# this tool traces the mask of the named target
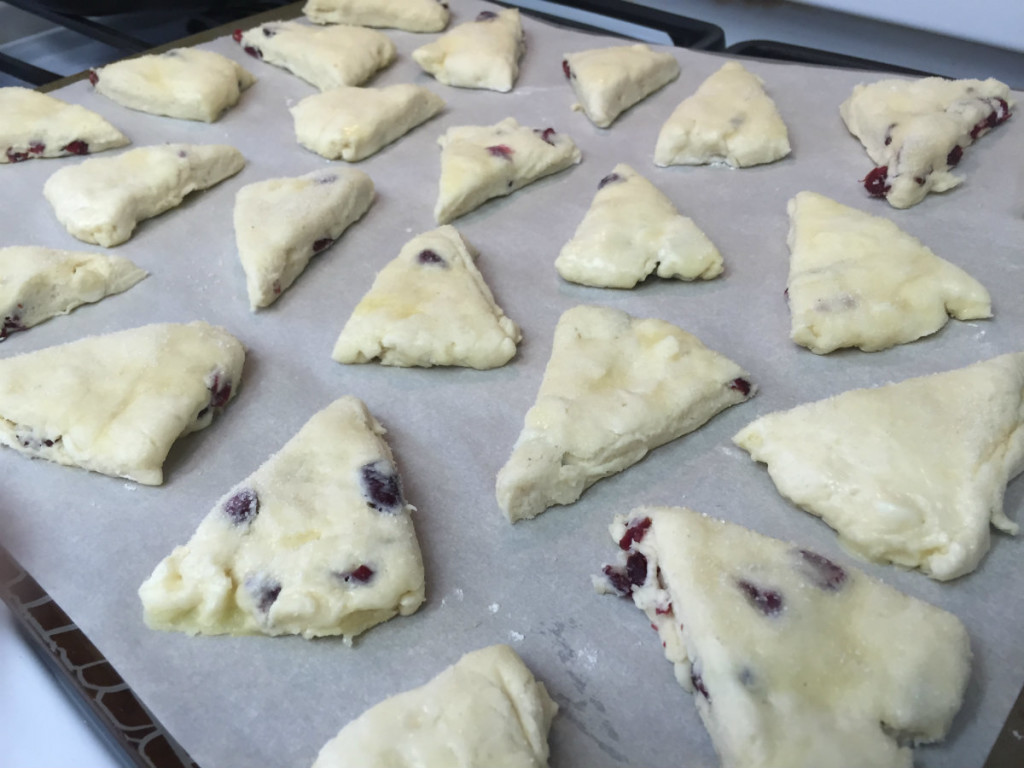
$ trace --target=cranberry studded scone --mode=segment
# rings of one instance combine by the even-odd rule
[[[716,247],[691,219],[680,214],[668,197],[628,165],[620,164],[599,182],[597,192],[590,207],[571,240],[562,249],[555,262],[556,269],[564,279],[585,285],[600,287],[632,288],[650,275],[683,280],[711,279],[723,273],[723,260]]]
[[[843,205],[821,195],[804,191],[789,201],[790,230],[788,240],[791,253],[787,294],[791,315],[791,339],[820,355],[845,347],[857,347],[865,351],[875,351],[910,342],[940,330],[951,316],[964,321],[992,317],[990,293],[962,269],[936,256],[928,247],[887,219],[871,215]]]
[[[339,734],[322,748],[312,768],[348,768],[352,766],[385,766],[397,768],[548,768],[548,731],[559,708],[517,654],[506,645],[497,645],[470,652],[423,686],[396,695],[377,704],[344,727]]]
[[[344,396],[313,416],[288,443],[218,501],[186,544],[175,548],[139,589],[146,624],[153,629],[182,631],[191,634],[250,634],[319,636],[340,635],[347,641],[394,616],[414,614],[424,600],[423,564],[411,514],[415,509],[405,501],[392,454],[383,437],[385,431],[359,399]]]
[[[765,92],[762,80],[748,71],[738,62],[730,61],[704,81],[695,93],[680,104],[661,128],[656,144],[654,161],[657,166],[723,164],[738,168],[774,162],[788,155],[791,150],[787,129],[773,101]]]
[[[125,107],[153,114],[206,122],[214,122],[227,110],[237,104],[243,91],[255,83],[255,78],[237,63],[217,53],[195,48],[179,48],[161,53],[122,60],[89,72],[97,92]]]
[[[238,149],[225,145],[202,145],[168,144],[134,149],[113,157],[91,159],[77,165],[65,167],[50,176],[43,187],[43,194],[53,208],[57,218],[70,234],[82,241],[107,247],[115,246],[130,239],[138,223],[180,205],[187,194],[213,186],[239,172],[246,163]]]
[[[362,217],[374,201],[374,185],[369,176],[361,171],[349,168],[328,168],[297,177],[269,179],[242,187],[237,194],[234,209],[234,228],[239,257],[244,270],[251,310],[271,305],[298,278],[313,257],[329,248],[347,228]]]
[[[610,533],[620,548],[620,561],[594,580],[598,590],[631,597],[658,631],[679,684],[690,692],[724,768],[913,768],[913,744],[942,740],[959,709],[970,674],[971,650],[967,631],[954,615],[902,593],[854,569],[844,567],[819,554],[683,508],[642,507],[615,518]]]
[[[35,158],[48,158],[95,153],[126,145],[130,140],[100,115],[81,106],[66,103],[49,95],[21,87],[0,87],[0,164],[15,163]]]
[[[680,68],[672,53],[651,50],[646,44],[636,44],[581,51],[564,55],[562,65],[563,71],[579,101],[574,107],[580,109],[598,127],[607,128],[625,111],[678,77]]]
[[[990,130],[1008,119],[1014,106],[1008,86],[996,80],[948,80],[937,76],[915,80],[889,79],[856,86],[851,95],[840,107],[840,114],[850,132],[859,139],[876,167],[862,181],[871,196],[885,198],[894,208],[907,208],[920,202],[931,192],[944,192],[960,184],[964,179],[951,171],[961,160],[964,149]]]
[[[0,360],[0,442],[26,455],[150,485],[163,483],[162,465],[176,438],[207,427],[214,417],[237,393],[245,355],[243,345],[223,329],[200,322],[185,324],[157,324],[84,339]]]
[[[369,291],[355,308],[338,338],[333,351],[333,359],[341,363],[362,363],[377,359],[384,365],[425,367],[451,365],[485,369],[502,366],[514,356],[521,334],[517,325],[503,313],[475,264],[476,252],[453,226],[445,226],[415,237],[404,246],[398,256],[380,271]]]
[[[147,273],[127,259],[112,255],[58,250],[33,246],[13,246],[0,249],[0,342],[12,333],[29,328],[57,315],[66,314],[82,304],[96,302],[108,296],[125,291],[146,277]]]
[[[483,11],[472,21],[457,26],[434,41],[414,50],[411,56],[419,66],[438,81],[449,86],[484,89],[505,92],[513,90],[519,71],[519,61],[525,51],[525,40],[518,8],[509,8],[498,12]]]
[[[834,528],[847,546],[867,558],[919,569],[936,580],[951,580],[973,571],[990,547],[990,525],[1014,535],[1019,527],[1003,514],[1003,496],[1008,482],[1024,469],[1024,353],[1013,353],[950,371],[911,379],[871,389],[851,390],[832,397],[761,417],[744,428],[732,440],[759,462],[764,462],[777,489],[786,498]]]
[[[410,84],[397,84],[382,88],[340,87],[304,98],[291,108],[297,143],[326,158],[354,162],[372,155],[440,112],[446,105],[441,98],[426,88]]]
[[[720,411],[750,398],[755,390],[746,372],[737,364],[704,346],[698,338],[675,326],[657,319],[638,319],[616,309],[579,305],[563,313],[555,329],[552,352],[534,405],[527,411],[524,427],[497,479],[496,492],[499,506],[511,522],[536,516],[552,505],[574,503],[589,486],[640,461],[650,450],[698,429]]]
[[[266,23],[246,31],[236,30],[232,35],[249,55],[289,71],[323,91],[344,86],[360,86],[395,59],[396,51],[393,43],[385,34],[364,27],[341,25],[316,27],[294,21]]]
[[[450,16],[447,0],[307,0],[303,8],[303,14],[311,21],[318,24],[341,24],[367,27],[390,28],[413,32],[440,32],[447,26]]]
[[[492,126],[453,126],[437,140],[442,149],[439,188],[434,214],[437,223],[447,223],[475,209],[488,200],[511,194],[541,178],[561,171],[581,161],[581,152],[571,138],[552,129],[533,129],[519,125],[514,118],[508,118]]]

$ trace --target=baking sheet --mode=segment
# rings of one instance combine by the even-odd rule
[[[878,76],[782,64],[745,63],[765,80],[790,128],[793,156],[773,165],[737,171],[718,168],[656,169],[651,160],[658,128],[674,107],[724,61],[720,56],[673,50],[683,67],[680,78],[602,131],[568,108],[573,99],[559,66],[563,53],[619,42],[523,18],[529,46],[516,89],[509,94],[446,88],[419,72],[408,52],[432,37],[390,31],[400,59],[372,83],[422,82],[448,102],[446,112],[359,166],[371,175],[379,193],[375,206],[270,309],[250,314],[230,221],[234,196],[241,186],[270,177],[305,173],[328,163],[295,144],[288,107],[315,89],[287,73],[248,57],[227,37],[204,46],[240,61],[260,79],[237,107],[211,126],[129,112],[77,82],[57,95],[102,113],[140,145],[170,141],[234,144],[249,160],[241,174],[140,226],[132,240],[115,249],[152,273],[132,290],[10,337],[0,348],[2,357],[150,322],[207,320],[232,330],[249,348],[241,394],[209,428],[178,441],[166,464],[165,486],[149,488],[0,451],[0,535],[4,544],[89,636],[162,723],[203,767],[309,766],[321,745],[349,720],[384,697],[426,681],[467,651],[500,641],[514,646],[562,706],[551,733],[552,767],[718,765],[708,738],[643,615],[627,601],[593,593],[589,577],[616,554],[606,528],[613,514],[640,504],[682,504],[812,548],[959,615],[971,631],[975,660],[966,700],[945,743],[917,750],[918,765],[954,768],[982,763],[1024,680],[1021,541],[999,534],[979,571],[952,584],[856,560],[839,549],[831,529],[782,500],[763,469],[730,443],[732,434],[759,415],[845,390],[957,367],[1022,347],[1020,243],[1024,242],[1020,174],[1005,169],[1024,149],[1017,117],[964,153],[962,187],[903,212],[866,198],[858,182],[872,164],[838,118],[837,106],[855,84]],[[136,590],[158,561],[187,537],[221,494],[285,443],[315,411],[345,393],[361,397],[387,429],[417,521],[426,566],[428,601],[416,615],[379,625],[349,648],[336,639],[205,637],[152,632],[143,627]],[[658,449],[638,465],[591,488],[577,504],[510,527],[497,509],[492,486],[536,394],[559,313],[579,303],[594,303],[677,323],[747,368],[761,389],[755,398],[720,415],[698,432]],[[461,218],[455,224],[481,252],[479,266],[502,308],[524,328],[519,354],[506,368],[488,371],[340,366],[329,359],[334,338],[375,274],[412,235],[431,229],[438,170],[437,136],[452,124],[490,124],[506,117],[570,134],[583,150],[584,163]],[[951,325],[933,337],[880,353],[843,352],[819,358],[788,341],[786,200],[804,188],[888,217],[981,280],[992,292],[995,319]],[[588,208],[598,181],[618,162],[628,162],[651,179],[717,243],[726,261],[726,274],[706,284],[651,281],[630,292],[593,289],[561,282],[551,263]],[[88,249],[60,228],[40,192],[46,177],[77,158],[22,163],[0,169],[0,243]],[[1014,482],[1007,492],[1007,513],[1018,520],[1024,483]],[[466,1],[455,8],[453,23],[472,19],[486,4]]]

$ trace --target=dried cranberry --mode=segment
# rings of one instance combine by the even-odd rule
[[[429,249],[423,249],[417,256],[417,261],[421,264],[435,264],[445,266],[447,266],[447,262],[433,250]]]
[[[996,98],[997,107],[994,113],[995,117],[995,124],[998,125],[1008,120],[1011,114],[1007,101],[1001,98]]]
[[[655,611],[656,615],[671,615],[673,612],[673,607],[670,602],[667,607],[656,606]]]
[[[618,542],[620,549],[627,550],[635,543],[639,543],[644,537],[652,522],[649,517],[644,517],[630,525]]]
[[[605,565],[602,570],[610,585],[620,597],[628,597],[632,591],[632,586],[628,577],[623,568],[617,567],[610,565]]]
[[[97,71],[90,69],[87,75],[89,82],[95,86],[98,82],[99,77]]]
[[[510,161],[513,153],[512,149],[506,145],[493,145],[487,147],[487,151],[493,156],[502,158]]]
[[[887,182],[888,170],[888,166],[880,166],[873,169],[862,181],[869,194],[874,197],[884,197],[891,187]]]
[[[348,572],[340,572],[335,574],[338,578],[347,583],[356,582],[364,584],[368,583],[375,574],[375,571],[366,564],[362,564],[353,570]]]
[[[11,148],[6,149],[6,155],[8,162],[13,163],[22,162],[31,158],[28,152],[16,152]]]
[[[566,78],[571,78],[571,70],[568,62],[565,58],[562,61],[562,69],[564,74]]]
[[[241,43],[243,32],[240,28],[234,30],[232,34],[232,38],[237,42]]]
[[[751,385],[749,381],[741,377],[732,380],[729,384],[729,388],[738,391],[744,396],[748,396],[751,391]]]
[[[258,48],[253,46],[244,46],[243,49],[245,53],[253,57],[258,59],[262,59],[263,57],[262,51]]]
[[[957,165],[962,158],[963,152],[963,148],[959,145],[955,145],[953,149],[948,153],[946,161],[948,166],[953,167]]]
[[[538,129],[534,129],[535,133],[539,135],[542,140],[551,145],[554,146],[554,142],[550,138],[555,135],[556,131],[552,128],[549,127],[542,130]]]
[[[707,689],[703,681],[702,676],[691,667],[691,683],[694,689],[702,695],[710,704],[711,698]]]
[[[246,580],[245,586],[253,597],[259,611],[264,614],[268,613],[271,607],[278,598],[282,589],[282,585],[275,580],[264,578],[257,579],[251,578]]]
[[[801,559],[802,570],[818,588],[827,591],[836,591],[842,587],[847,578],[847,573],[842,567],[825,557],[811,551],[800,549],[798,553]]]
[[[925,178],[917,176],[916,177],[915,175],[914,180],[919,186],[923,186],[925,183]]]
[[[85,155],[89,153],[89,146],[84,140],[75,140],[61,148],[63,152],[65,152],[76,155]]]
[[[608,184],[615,182],[621,181],[624,179],[618,174],[613,172],[613,173],[607,175],[601,179],[598,185],[598,189],[602,189],[604,187]]]
[[[231,397],[232,389],[232,384],[230,380],[226,380],[222,381],[220,372],[215,372],[208,387],[210,394],[210,407],[219,408],[227,404]]]
[[[312,248],[314,254],[319,253],[333,244],[334,240],[328,237],[319,239],[314,242]]]
[[[647,557],[640,552],[633,551],[629,556],[626,562],[626,574],[631,584],[641,586],[646,581],[648,566]]]
[[[485,11],[480,12],[476,18],[476,22],[486,21],[490,21],[498,17],[496,12],[490,11],[485,10]]]
[[[752,606],[756,608],[766,616],[773,616],[779,614],[783,608],[783,599],[780,593],[774,590],[762,588],[745,579],[737,579],[737,585],[746,595]]]
[[[360,469],[363,491],[369,506],[383,513],[397,513],[403,507],[403,500],[400,480],[394,467],[388,460],[380,460],[365,465]]]
[[[242,488],[222,503],[221,509],[231,520],[234,525],[243,525],[251,522],[259,513],[259,499],[255,491],[250,488]]]
[[[20,315],[13,315],[4,317],[2,323],[0,323],[0,341],[4,340],[12,333],[25,330],[27,329],[21,322]]]

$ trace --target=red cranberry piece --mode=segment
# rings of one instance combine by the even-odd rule
[[[534,132],[539,135],[542,140],[551,145],[554,146],[554,142],[550,138],[555,135],[556,131],[552,128],[549,127],[542,130],[538,129],[534,129]]]
[[[232,385],[231,381],[221,379],[222,373],[215,372],[208,387],[211,393],[210,406],[217,408],[223,407],[231,399]]]
[[[90,69],[88,72],[87,77],[91,84],[95,86],[98,82],[99,77],[97,71]]]
[[[332,238],[322,238],[317,240],[313,244],[312,249],[314,254],[318,253],[322,251],[332,245],[334,241]]]
[[[627,550],[635,543],[639,543],[644,537],[652,522],[649,517],[644,517],[630,525],[618,542],[620,549]]]
[[[746,595],[752,606],[756,608],[766,616],[773,616],[779,614],[783,608],[783,599],[780,593],[774,590],[762,588],[745,579],[737,579],[737,585]]]
[[[631,584],[638,586],[644,585],[647,576],[648,564],[646,556],[639,552],[634,551],[629,556],[626,562],[626,574]]]
[[[1000,124],[1008,120],[1011,114],[1007,101],[1001,98],[996,98],[997,106],[995,112],[994,111],[996,125]]]
[[[673,612],[673,607],[671,603],[666,607],[656,606],[655,611],[656,615],[671,615]]]
[[[30,159],[30,154],[27,152],[16,152],[11,148],[6,149],[6,155],[8,162],[13,163],[22,162]]]
[[[923,186],[925,183],[925,178],[917,176],[916,177],[915,175],[914,180],[919,186]]]
[[[234,30],[232,34],[232,38],[237,42],[241,42],[243,34],[243,30],[239,29]]]
[[[282,585],[276,580],[265,578],[252,578],[246,579],[245,586],[252,596],[260,612],[266,614],[274,603],[278,598],[282,589]]]
[[[43,153],[45,149],[45,144],[41,142],[31,142],[28,150],[29,154],[38,155]]]
[[[957,165],[962,158],[963,153],[963,149],[960,145],[956,145],[949,153],[946,160],[948,166],[953,167]]]
[[[625,569],[609,565],[605,565],[602,570],[610,585],[620,597],[628,597],[632,591],[632,587],[629,578],[626,574]]]
[[[480,12],[476,18],[476,22],[486,21],[490,21],[497,18],[497,13],[490,11],[484,11]]]
[[[62,147],[62,151],[76,155],[85,155],[89,153],[89,146],[84,140],[75,140]]]
[[[381,460],[364,465],[360,470],[363,489],[368,505],[379,512],[394,514],[399,512],[403,505],[403,499],[400,480],[394,467],[389,461]]]
[[[512,149],[506,145],[493,145],[487,147],[487,151],[493,156],[502,158],[510,161],[513,153]]]
[[[751,385],[749,381],[741,377],[735,379],[728,384],[729,388],[738,391],[744,396],[748,396],[751,391]]]
[[[222,512],[230,518],[233,524],[237,526],[249,523],[259,514],[259,499],[255,491],[249,488],[242,488],[226,500],[221,507]]]
[[[869,194],[873,197],[884,197],[891,187],[887,182],[888,170],[888,166],[879,166],[872,170],[862,181]]]
[[[243,49],[245,53],[253,57],[258,59],[262,59],[263,57],[262,51],[256,47],[252,46],[244,46]]]
[[[825,591],[837,591],[842,587],[847,579],[847,573],[842,567],[825,557],[811,551],[800,549],[798,553],[801,559],[801,571],[808,576],[814,585]]]
[[[702,678],[700,674],[691,667],[691,683],[694,689],[702,695],[710,704],[711,698]]]
[[[355,569],[349,572],[339,573],[335,574],[338,578],[347,583],[355,582],[365,584],[371,580],[376,572],[366,564],[362,564]]]
[[[5,340],[11,333],[26,330],[25,326],[21,325],[20,316],[16,314],[4,317],[2,323],[0,323],[0,341]]]
[[[604,187],[608,184],[624,180],[619,174],[613,172],[613,173],[607,175],[601,179],[598,185],[598,189],[602,189]]]
[[[563,58],[562,63],[562,69],[564,74],[567,79],[571,77],[571,70],[567,60]]]
[[[432,264],[447,266],[447,263],[444,259],[431,249],[425,249],[417,255],[417,262],[425,265]]]

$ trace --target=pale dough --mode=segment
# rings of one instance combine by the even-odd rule
[[[290,110],[293,117],[296,137],[299,144],[328,159],[343,159],[352,163],[370,156],[438,113],[444,108],[445,104],[441,98],[426,88],[410,84],[398,84],[382,88],[340,87],[304,98]]]
[[[369,291],[355,308],[338,338],[333,351],[333,359],[342,363],[362,363],[378,359],[385,365],[422,366],[454,365],[485,369],[502,366],[515,355],[517,342],[521,339],[520,329],[501,310],[474,262],[476,254],[454,227],[445,226],[415,237],[404,246],[398,256],[381,270]]]
[[[612,173],[602,179],[592,203],[572,239],[564,246],[555,262],[556,269],[565,280],[596,287],[631,288],[653,273],[660,277],[686,280],[711,279],[723,273],[723,260],[716,247],[691,219],[679,214],[672,202],[649,181],[626,164],[618,164]]]
[[[80,340],[0,360],[0,443],[28,455],[150,485],[160,485],[163,480],[162,464],[176,438],[210,425],[214,414],[237,394],[245,353],[240,342],[222,329],[197,321],[189,324],[157,324]]]
[[[825,354],[843,347],[857,347],[865,351],[876,351],[918,339],[942,329],[950,315],[963,321],[991,317],[991,302],[987,290],[963,270],[935,255],[930,249],[889,220],[861,212],[814,193],[804,191],[788,203],[790,219],[789,244],[791,255],[787,294],[791,315],[791,339],[816,353]]]
[[[519,61],[525,51],[525,41],[518,8],[497,11],[482,11],[476,20],[459,25],[432,42],[412,51],[412,58],[426,72],[442,83],[450,86],[485,89],[508,93],[514,87],[519,71]]]
[[[647,45],[637,44],[589,50],[564,55],[563,68],[579,101],[578,106],[597,127],[609,127],[620,114],[678,77],[680,68],[672,53],[651,50]]]
[[[761,79],[747,71],[739,62],[730,61],[705,80],[694,94],[679,105],[662,127],[657,140],[654,161],[659,166],[722,163],[738,168],[773,162],[787,156],[791,151],[787,129],[773,101],[765,92]]]
[[[269,306],[290,286],[305,269],[312,257],[330,247],[348,227],[363,216],[374,200],[374,184],[368,175],[356,169],[341,168],[315,171],[298,177],[269,179],[242,187],[237,193],[234,210],[234,228],[239,257],[244,270],[251,310]]]
[[[24,330],[57,315],[66,314],[80,305],[99,301],[105,297],[125,291],[143,279],[148,274],[127,259],[112,255],[57,250],[32,246],[13,246],[0,249],[0,342],[16,331]]]
[[[497,479],[496,490],[499,506],[511,522],[536,516],[552,505],[573,503],[593,482],[623,470],[640,460],[652,449],[697,429],[719,412],[750,397],[756,391],[746,372],[730,360],[704,346],[694,335],[658,319],[636,319],[618,310],[593,306],[578,306],[563,313],[555,329],[552,352],[534,405],[527,411],[524,427]]]
[[[393,42],[384,34],[364,27],[341,25],[315,27],[293,21],[267,23],[243,32],[235,32],[235,38],[247,53],[268,63],[286,69],[323,91],[343,86],[360,86],[395,59],[396,51]]]
[[[217,53],[196,48],[178,48],[163,53],[122,60],[94,70],[91,77],[97,92],[126,107],[148,113],[198,121],[213,122],[226,110],[238,103],[242,92],[255,82],[255,78],[235,62]]]
[[[413,32],[439,32],[447,26],[450,14],[447,2],[443,0],[307,0],[303,8],[303,13],[309,20],[319,24],[345,24],[358,26],[392,28]]]
[[[955,615],[899,592],[877,580],[816,553],[683,508],[642,507],[616,517],[610,531],[621,550],[619,565],[607,566],[596,582],[600,590],[629,594],[658,630],[681,685],[691,693],[723,766],[729,768],[913,768],[912,744],[943,739],[960,707],[970,674],[971,651],[968,633]]]
[[[732,440],[764,464],[781,495],[832,526],[850,548],[870,559],[915,568],[938,580],[954,579],[973,570],[990,547],[990,523],[1004,532],[1016,533],[1019,527],[1003,513],[1003,497],[1008,481],[1024,470],[1024,353],[1007,354],[957,370],[907,380],[872,389],[850,390],[828,399],[765,415],[741,430]]]
[[[130,140],[100,115],[81,106],[66,103],[49,95],[21,87],[0,87],[0,164],[19,162],[35,158],[47,158],[94,153],[126,145]]]
[[[152,628],[206,634],[296,634],[308,638],[340,634],[347,641],[393,616],[413,614],[424,601],[424,569],[411,515],[415,508],[405,502],[391,451],[383,438],[385,431],[357,398],[344,396],[313,416],[281,449],[219,500],[186,544],[175,548],[139,589],[147,625]]]
[[[470,652],[425,685],[396,695],[376,705],[348,724],[322,748],[312,768],[385,768],[547,768],[549,752],[547,736],[558,707],[516,653],[509,646],[497,645]]]
[[[889,79],[856,86],[851,95],[840,107],[840,114],[850,132],[860,140],[877,167],[864,179],[865,188],[874,196],[885,197],[894,208],[905,208],[918,204],[929,192],[944,192],[960,184],[964,179],[952,173],[952,169],[959,163],[963,150],[991,129],[1009,118],[1014,104],[1007,85],[996,80],[948,80],[937,76],[915,80]]]
[[[188,193],[210,187],[239,172],[246,161],[233,146],[169,144],[132,149],[115,157],[91,159],[77,165],[65,167],[50,176],[43,188],[44,195],[53,207],[57,218],[70,234],[82,241],[109,247],[129,240],[138,222],[158,215],[179,205]]]
[[[475,209],[489,199],[507,195],[543,177],[563,170],[581,161],[581,152],[570,137],[550,129],[533,129],[519,125],[514,118],[508,118],[492,126],[456,126],[450,128],[437,140],[442,149],[439,189],[434,215],[438,223],[447,223]]]

